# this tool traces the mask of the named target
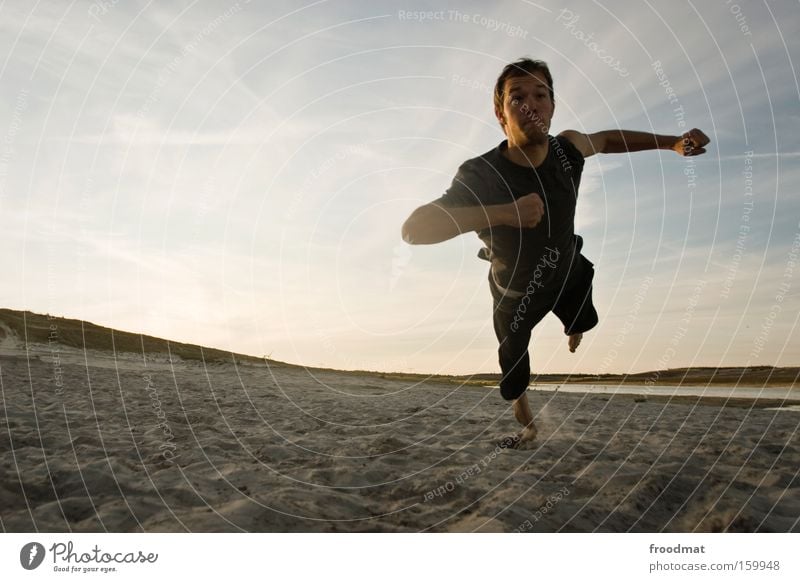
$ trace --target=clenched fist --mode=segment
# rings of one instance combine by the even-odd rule
[[[702,154],[706,152],[704,146],[710,143],[710,139],[700,130],[695,128],[683,134],[679,140],[673,145],[672,149],[681,155],[686,156],[692,156]]]
[[[544,214],[544,204],[541,197],[536,193],[531,193],[521,197],[512,203],[506,204],[507,210],[505,224],[517,228],[533,228],[537,226],[541,220]]]

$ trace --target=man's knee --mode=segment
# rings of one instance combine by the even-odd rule
[[[578,316],[569,321],[568,318],[564,326],[564,334],[569,335],[587,332],[595,327],[599,321],[598,315],[594,306],[590,304],[583,309],[582,309]]]
[[[512,401],[517,399],[523,395],[528,386],[528,382],[520,383],[511,383],[501,382],[500,386],[501,396],[508,401]]]

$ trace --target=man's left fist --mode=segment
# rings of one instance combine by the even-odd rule
[[[681,139],[678,140],[672,148],[681,155],[688,156],[700,155],[707,151],[703,148],[711,141],[701,130],[694,128],[682,135]]]

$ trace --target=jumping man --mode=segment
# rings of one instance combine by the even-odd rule
[[[577,350],[583,334],[599,322],[592,301],[593,264],[581,254],[582,238],[574,233],[575,208],[584,159],[597,153],[622,153],[667,148],[687,157],[704,153],[710,139],[696,128],[679,137],[624,130],[610,130],[587,134],[568,129],[553,137],[549,132],[555,106],[552,76],[545,62],[524,58],[505,66],[494,89],[494,111],[507,139],[485,154],[462,163],[446,193],[437,200],[415,209],[402,226],[402,238],[409,244],[435,244],[474,230],[485,245],[478,256],[491,262],[489,284],[493,299],[493,324],[499,344],[499,359],[502,375],[500,387],[502,397],[513,402],[513,414],[523,429],[506,443],[511,447],[536,438],[537,431],[526,393],[530,380],[529,344],[533,327],[551,310],[563,322],[570,352]]]

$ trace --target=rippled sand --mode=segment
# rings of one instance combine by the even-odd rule
[[[144,363],[141,356],[59,349],[57,364],[50,346],[34,346],[30,353],[5,349],[0,357],[2,396],[0,419],[0,515],[3,531],[498,531],[800,531],[799,414],[795,412],[636,400],[630,396],[532,393],[540,431],[538,441],[525,450],[498,450],[496,441],[515,428],[509,408],[494,389],[438,383],[412,383],[330,372],[316,374],[294,368],[170,361],[163,357]]]

